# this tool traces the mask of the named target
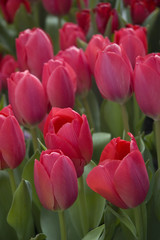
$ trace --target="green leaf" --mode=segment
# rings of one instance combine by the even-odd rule
[[[46,235],[42,233],[39,234],[35,236],[36,237],[29,239],[32,240],[45,240],[46,239]]]
[[[112,240],[115,233],[116,229],[117,226],[119,221],[118,220],[116,216],[106,209],[104,213],[104,217],[105,229],[105,240]]]
[[[14,228],[17,233],[19,239],[28,240],[34,233],[32,215],[32,204],[31,187],[29,182],[22,179],[21,183],[20,184],[16,190],[14,194],[12,204],[8,214],[7,219],[8,223]]]
[[[154,209],[155,214],[158,220],[160,221],[160,170],[159,168],[155,174],[154,179],[153,193]]]
[[[90,1],[89,2],[89,9],[91,9],[95,8],[99,1],[97,0],[92,0]]]
[[[101,235],[104,230],[104,224],[94,229],[87,234],[82,240],[98,240],[99,239]]]

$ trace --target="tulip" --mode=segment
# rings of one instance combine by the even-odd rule
[[[121,104],[125,103],[132,93],[133,84],[132,83],[132,67],[128,58],[122,46],[120,46],[114,43],[107,46],[104,50],[99,52],[96,62],[95,69],[95,77],[98,88],[103,97],[111,101],[115,101]]]
[[[90,14],[90,10],[86,9],[82,10],[76,13],[76,19],[79,27],[84,30],[84,32],[86,36],[88,32],[90,27],[91,18]]]
[[[18,72],[11,74],[11,76],[8,80],[8,89],[9,101],[12,106],[13,110],[14,113],[19,122],[24,125],[34,125],[39,123],[43,119],[46,114],[46,99],[44,89],[41,82],[40,82],[38,78],[31,74],[27,71],[23,72]]]
[[[69,157],[65,156],[60,150],[51,151],[53,150],[47,150],[42,152],[40,157],[40,161],[35,160],[34,169],[34,181],[37,193],[41,203],[46,209],[51,210],[64,210],[68,208],[73,204],[77,197],[78,193],[78,188],[76,172],[73,164]]]
[[[11,73],[14,73],[16,71],[17,67],[18,66],[16,61],[13,56],[12,56],[8,54],[9,55],[4,56],[0,62],[0,76],[2,83],[3,88],[6,89],[7,87],[7,78],[10,77]]]
[[[90,188],[102,196],[110,202],[118,207],[126,209],[135,207],[142,203],[145,199],[149,189],[149,180],[147,172],[143,158],[141,153],[138,149],[136,142],[132,134],[129,134],[131,141],[120,140],[120,137],[112,139],[110,143],[106,145],[101,155],[99,164],[88,174],[87,179],[87,183]]]
[[[136,66],[135,64],[134,81],[134,88],[136,99],[143,113],[152,118],[155,120],[160,120],[160,100],[159,96],[160,82],[160,73],[159,69],[160,65],[160,53],[153,53],[149,54],[144,57],[137,57]]]
[[[28,13],[29,12],[31,11],[30,6],[30,4],[28,0],[0,0],[0,7],[6,20],[8,23],[12,23],[14,21],[14,17],[15,17],[17,10],[21,7],[19,6],[23,5]]]
[[[42,72],[44,63],[48,61],[53,58],[53,50],[51,41],[47,34],[42,30],[39,28],[35,28],[31,30],[27,29],[19,34],[19,36],[16,40],[16,46],[17,58],[20,71],[28,70],[34,75],[41,79]]]
[[[62,107],[60,108],[68,107],[72,107],[74,106],[75,98],[75,94],[77,86],[77,77],[71,66],[61,59],[58,59],[54,60],[50,60],[48,63],[44,64],[43,74],[42,81],[44,88],[48,97],[48,99],[51,105],[55,107]]]
[[[0,170],[7,168],[9,168],[13,169],[17,167],[21,163],[24,158],[25,154],[25,145],[24,136],[22,131],[17,120],[14,115],[12,109],[10,105],[7,106],[0,111]]]
[[[62,1],[56,0],[42,0],[43,5],[47,12],[48,11],[50,13],[54,15],[64,15],[68,13],[72,5],[72,0],[60,0]]]
[[[109,43],[110,45],[110,42],[108,38],[109,37],[105,37],[105,38],[101,35],[99,34],[95,34],[97,35],[93,35],[87,46],[86,51],[85,49],[85,53],[87,57],[90,69],[92,73],[93,74],[94,74],[94,70],[95,64],[97,58],[98,52],[99,52],[105,48]]]
[[[115,42],[120,45],[121,43],[125,50],[129,59],[130,59],[133,68],[134,68],[137,55],[138,56],[145,56],[147,53],[147,41],[146,28],[138,26],[134,26],[130,25],[126,28],[121,28],[120,30],[115,32],[114,38],[114,42]]]
[[[45,143],[48,149],[58,149],[62,150],[64,154],[71,158],[75,167],[78,178],[82,175],[84,170],[84,166],[90,162],[92,155],[93,150],[93,146],[91,134],[86,116],[84,114],[81,116],[76,112],[70,108],[61,109],[59,108],[52,108],[47,118],[44,128],[44,135]]]
[[[75,72],[77,76],[77,93],[80,94],[84,92],[87,92],[91,87],[91,75],[88,62],[84,52],[83,50],[74,46],[67,49],[58,53],[58,56],[63,58],[73,69]]]
[[[60,46],[61,50],[65,50],[65,49],[70,47],[71,46],[77,46],[77,40],[78,38],[84,41],[86,41],[85,35],[82,29],[76,24],[68,22],[69,23],[65,23],[61,29],[59,30],[60,38]]]

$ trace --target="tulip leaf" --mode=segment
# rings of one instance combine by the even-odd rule
[[[97,0],[91,0],[93,1],[89,1],[89,9],[91,9],[95,8],[99,1]]]
[[[114,215],[109,211],[107,211],[107,208],[104,213],[104,217],[105,229],[105,240],[112,240],[116,230],[116,228],[119,222],[116,216]]]
[[[39,234],[35,236],[36,237],[29,239],[32,240],[45,240],[46,239],[46,235],[42,233]]]
[[[159,168],[155,174],[154,179],[153,193],[154,207],[155,214],[158,220],[160,221],[160,170]]]
[[[17,233],[19,239],[28,240],[34,233],[33,225],[32,212],[32,204],[31,187],[29,182],[22,179],[22,180],[15,192],[13,198],[12,204],[8,214],[7,219],[8,223],[14,228]]]
[[[104,224],[90,231],[82,240],[96,240],[100,239],[100,235],[101,237],[103,230],[104,232]]]

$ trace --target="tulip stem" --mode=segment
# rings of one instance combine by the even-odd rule
[[[128,115],[127,110],[125,104],[120,104],[121,108],[123,122],[124,126],[125,134],[125,139],[128,140],[129,140],[129,137],[127,133],[129,132],[129,128]]]
[[[91,111],[89,104],[87,100],[86,96],[82,96],[83,105],[84,105],[86,112],[86,113],[91,130],[92,129],[94,129],[94,124]]]
[[[158,121],[155,121],[155,128],[156,142],[157,154],[158,164],[158,168],[160,168],[160,120],[156,120]]]
[[[141,204],[135,208],[133,209],[134,211],[136,230],[137,229],[138,240],[147,240],[147,216],[146,207],[145,203],[143,203]]]
[[[86,197],[84,187],[84,183],[82,175],[78,180],[79,182],[79,210],[81,221],[82,230],[84,235],[86,235],[89,229],[88,222],[87,206],[86,201]]]
[[[13,169],[10,169],[9,167],[8,171],[10,182],[12,193],[13,195],[16,189],[17,188],[15,179]]]
[[[37,134],[36,127],[31,127],[30,130],[32,137],[34,151],[36,151],[39,147],[37,136]]]
[[[58,211],[59,220],[60,228],[61,236],[61,240],[67,240],[66,223],[65,225],[64,211]]]

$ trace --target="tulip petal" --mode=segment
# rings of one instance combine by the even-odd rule
[[[52,186],[48,175],[42,164],[37,160],[35,160],[34,169],[34,181],[37,193],[41,203],[46,209],[53,210],[54,205],[54,201],[52,189]]]
[[[121,162],[115,173],[113,181],[114,181],[114,185],[116,190],[120,196],[123,201],[125,202],[128,207],[135,207],[141,203],[142,202],[143,202],[147,194],[149,187],[149,181],[147,172],[145,164],[142,156],[140,152],[136,150],[127,155]]]

